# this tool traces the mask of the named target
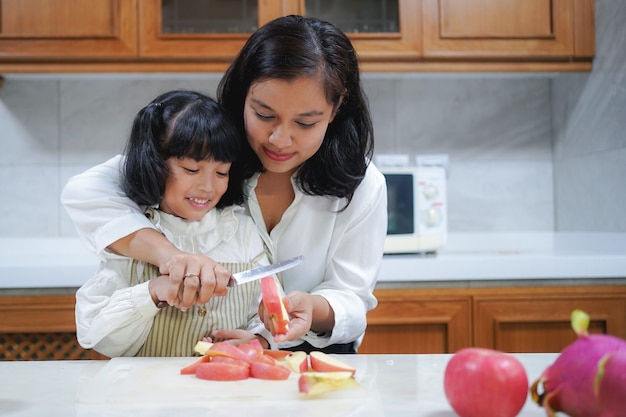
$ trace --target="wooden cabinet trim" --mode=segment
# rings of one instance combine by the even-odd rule
[[[75,295],[50,295],[48,296],[0,296],[0,333],[45,332],[76,332],[75,317]]]

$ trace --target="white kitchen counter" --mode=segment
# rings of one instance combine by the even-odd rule
[[[453,234],[449,236],[446,246],[435,255],[388,255],[384,258],[378,283],[415,283],[526,280],[603,279],[626,278],[626,234],[520,233],[505,234]],[[24,239],[2,238],[0,242],[0,289],[59,288],[78,288],[94,273],[98,263],[97,257],[85,249],[77,238],[42,238]]]
[[[344,355],[340,358],[355,367],[360,387],[333,392],[317,398],[302,398],[297,391],[297,373],[285,381],[265,381],[252,379],[232,382],[216,382],[201,380],[192,375],[179,375],[179,369],[192,362],[192,358],[120,358],[109,361],[34,361],[0,362],[0,415],[16,417],[129,416],[138,417],[181,416],[275,416],[330,417],[452,417],[456,416],[446,399],[443,389],[443,378],[446,365],[452,355]],[[556,358],[557,354],[517,354],[527,373],[530,385]],[[545,410],[534,403],[529,396],[518,417],[546,417]],[[485,391],[485,401],[489,401],[489,393]]]

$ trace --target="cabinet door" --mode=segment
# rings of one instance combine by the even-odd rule
[[[452,297],[428,295],[421,295],[420,291],[406,290],[380,290],[375,293],[379,302],[378,307],[368,313],[368,325],[362,345],[358,349],[359,353],[377,354],[381,353],[394,354],[417,353],[452,353],[461,348],[471,346],[471,304],[470,297]]]
[[[135,57],[137,52],[136,43],[136,0],[1,0],[0,5],[0,60],[17,59],[42,59],[51,58],[69,60],[104,58]]]
[[[541,58],[558,58],[593,55],[593,23],[588,17],[589,12],[593,10],[593,0],[469,0],[465,1],[449,0],[424,0],[424,57],[429,58],[491,58],[514,59],[534,57]]]
[[[305,14],[332,22],[342,29],[351,40],[365,69],[373,71],[384,67],[386,62],[393,61],[414,60],[421,57],[421,2],[414,0],[344,0],[340,2],[335,0],[305,0]]]
[[[626,339],[626,295],[623,288],[619,292],[602,294],[598,293],[594,294],[592,286],[588,293],[534,294],[481,297],[477,295],[474,300],[474,342],[478,346],[501,350],[507,352],[559,352],[577,338],[570,324],[570,314],[575,309],[581,309],[591,316],[589,332],[610,334]]]
[[[272,0],[207,0],[203,1],[189,0],[143,0],[139,2],[140,18],[139,26],[140,40],[140,57],[178,59],[202,61],[215,61],[227,63],[236,55],[252,32],[271,19],[289,13],[297,13],[299,9],[297,0],[276,1]]]

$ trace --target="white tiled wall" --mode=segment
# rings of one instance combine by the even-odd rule
[[[406,153],[410,154],[447,153],[450,158],[448,191],[450,232],[567,231],[626,232],[626,48],[626,3],[620,0],[596,0],[597,28],[597,57],[591,74],[362,74],[374,119],[377,153]],[[89,74],[85,75],[6,75],[0,94],[0,237],[41,237],[74,236],[73,228],[59,203],[61,189],[69,177],[122,151],[135,112],[158,94],[173,88],[197,89],[213,95],[222,74]]]
[[[596,57],[593,71],[589,74],[563,74],[553,81],[552,102],[554,150],[556,229],[567,231],[626,232],[626,24],[626,2],[618,0],[596,0]]]

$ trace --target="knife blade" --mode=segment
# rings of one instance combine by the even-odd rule
[[[302,256],[296,256],[296,257],[277,263],[254,268],[245,271],[232,274],[227,286],[230,287],[243,284],[289,269],[301,263],[305,257]]]

